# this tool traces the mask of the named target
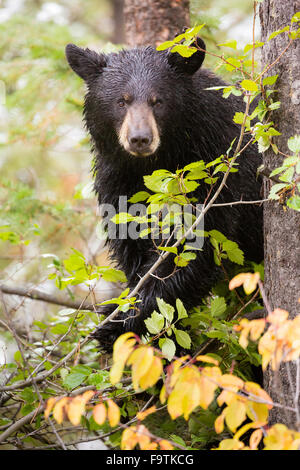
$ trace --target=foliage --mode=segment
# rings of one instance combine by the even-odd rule
[[[244,381],[231,373],[223,373],[218,360],[209,355],[187,356],[177,358],[167,366],[163,372],[163,355],[161,351],[140,343],[135,334],[129,332],[120,336],[114,344],[113,363],[110,373],[110,382],[115,385],[120,381],[126,365],[131,367],[132,384],[135,391],[146,390],[154,386],[163,374],[164,382],[159,397],[162,404],[167,403],[167,410],[173,421],[182,415],[186,421],[198,407],[208,409],[215,399],[222,412],[215,420],[215,430],[217,434],[223,434],[225,424],[234,437],[221,439],[218,450],[257,450],[263,437],[264,449],[297,449],[299,445],[300,433],[289,429],[285,425],[277,424],[267,428],[269,410],[277,405],[257,383]],[[278,370],[282,361],[299,360],[300,353],[299,342],[299,319],[287,320],[288,312],[277,309],[265,319],[249,321],[245,319],[235,326],[235,331],[242,331],[239,342],[245,349],[248,345],[247,337],[249,333],[252,341],[257,341],[268,324],[267,330],[259,340],[258,347],[263,359],[263,369],[271,362],[272,370]],[[146,417],[158,411],[154,405],[136,415],[138,425],[126,427],[122,434],[121,448],[125,450],[133,449],[138,445],[141,450],[156,450],[159,443],[160,449],[173,449],[175,444],[152,435],[144,425],[140,424]],[[65,415],[74,425],[79,424],[80,418],[85,412],[86,404],[96,393],[90,391],[72,398],[65,397],[58,400],[49,398],[44,416],[48,419],[51,409],[56,420],[60,425]],[[121,418],[119,408],[111,399],[92,406],[93,419],[102,426],[107,416],[111,427],[116,426]],[[248,430],[254,430],[249,439],[248,447],[240,439]]]
[[[103,319],[98,312],[99,305],[116,304],[123,312],[136,305],[138,297],[123,289],[108,296],[98,295],[95,289],[100,282],[118,284],[126,281],[124,274],[108,264],[102,240],[97,239],[94,228],[96,205],[91,196],[87,142],[80,130],[80,115],[82,108],[80,82],[68,71],[63,52],[64,46],[77,34],[67,26],[51,22],[38,25],[29,16],[12,18],[3,25],[0,47],[4,61],[0,77],[6,84],[7,121],[0,184],[0,261],[5,281],[11,277],[14,284],[28,282],[28,292],[35,286],[50,288],[57,296],[62,290],[66,300],[81,299],[79,308],[58,308],[48,306],[46,316],[35,317],[29,335],[10,318],[23,306],[23,300],[11,308],[1,292],[4,307],[0,321],[6,342],[17,346],[13,357],[1,365],[0,401],[3,413],[0,419],[0,441],[9,447],[25,448],[46,446],[41,430],[46,429],[49,448],[65,447],[60,436],[71,436],[71,443],[102,437],[108,446],[124,449],[160,450],[213,448],[222,450],[295,449],[299,447],[300,432],[279,423],[268,427],[269,409],[278,406],[254,380],[253,366],[277,370],[282,362],[294,361],[299,369],[299,321],[288,319],[288,312],[276,308],[264,319],[248,320],[240,317],[262,307],[263,267],[253,263],[250,267],[237,244],[216,230],[205,232],[197,228],[203,209],[194,207],[193,190],[202,183],[210,193],[231,172],[238,171],[237,159],[243,157],[238,142],[228,142],[228,151],[208,164],[200,160],[172,173],[162,168],[144,178],[146,190],[133,196],[131,203],[146,201],[147,213],[138,217],[124,212],[113,218],[116,224],[133,223],[146,225],[141,237],[158,234],[161,238],[154,248],[160,257],[173,256],[175,270],[186,266],[197,256],[186,235],[189,230],[196,236],[207,238],[213,249],[215,262],[224,271],[226,279],[215,286],[212,293],[199,307],[188,313],[178,298],[176,308],[157,298],[158,309],[146,321],[147,334],[142,339],[130,332],[120,336],[114,345],[112,365],[107,367],[106,356],[100,354],[89,335]],[[252,144],[257,144],[261,152],[271,147],[275,154],[283,154],[276,144],[277,130],[273,127],[272,114],[281,105],[276,99],[276,75],[269,75],[271,67],[259,73],[254,53],[264,45],[256,40],[241,48],[237,40],[219,36],[217,43],[211,39],[217,28],[217,20],[207,17],[204,25],[192,28],[159,48],[170,48],[187,57],[195,52],[193,42],[198,33],[209,39],[210,61],[218,57],[217,71],[232,81],[223,90],[224,100],[232,94],[245,98],[245,113],[236,113],[233,120]],[[291,136],[288,142],[290,152],[270,175],[279,179],[271,188],[269,198],[279,202],[291,210],[299,210],[299,136]],[[292,44],[299,36],[297,12],[288,26],[270,36],[270,42],[279,34],[286,34]],[[194,209],[183,224],[172,204],[183,207],[190,203]],[[88,34],[78,38],[80,43],[98,42],[88,27]],[[73,127],[80,136],[69,147]],[[258,104],[250,115],[249,104],[256,99]],[[88,14],[85,23],[94,24],[94,15]],[[164,238],[170,225],[176,233]],[[76,169],[77,176],[66,173],[69,167]],[[185,351],[183,358],[176,355],[178,348]],[[158,215],[166,207],[166,212],[162,220]],[[29,419],[23,426],[21,417]]]

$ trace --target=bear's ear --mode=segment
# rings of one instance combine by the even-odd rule
[[[86,81],[87,81],[94,76],[100,74],[102,70],[106,65],[106,59],[105,55],[97,53],[88,49],[83,49],[73,44],[68,44],[66,47],[66,57],[70,66],[76,74]]]
[[[195,52],[189,57],[182,57],[179,53],[175,52],[169,52],[168,57],[168,61],[171,67],[173,67],[180,72],[185,73],[191,75],[195,73],[201,66],[205,58],[205,54],[206,46],[204,42],[201,38],[197,38],[195,42],[190,46],[196,47],[202,49]]]

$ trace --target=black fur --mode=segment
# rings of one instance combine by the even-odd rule
[[[144,190],[143,177],[158,169],[176,170],[191,162],[201,160],[209,162],[226,152],[234,138],[239,135],[240,129],[232,120],[235,112],[244,110],[245,105],[240,97],[231,96],[227,99],[222,98],[222,91],[206,91],[208,87],[224,85],[223,81],[207,70],[199,69],[205,56],[199,51],[189,61],[176,54],[156,51],[151,47],[121,51],[117,54],[104,55],[80,49],[73,45],[67,45],[67,57],[73,70],[86,80],[88,91],[85,99],[84,116],[87,128],[91,136],[95,152],[95,188],[100,203],[114,204],[118,210],[118,199],[121,194],[129,198],[136,192]],[[143,286],[139,294],[139,315],[124,322],[113,322],[96,331],[94,335],[105,349],[110,349],[113,341],[124,331],[134,331],[140,334],[144,332],[144,320],[156,307],[156,296],[173,305],[177,297],[182,300],[187,309],[197,305],[210,290],[222,273],[214,262],[212,246],[206,240],[203,251],[197,252],[197,258],[165,281],[151,277]],[[133,94],[134,101],[147,103],[151,93],[162,100],[162,105],[153,111],[159,129],[161,142],[155,154],[143,158],[135,157],[127,153],[119,144],[117,133],[122,124],[125,110],[117,104],[124,93]],[[259,262],[263,257],[262,222],[262,207],[250,205],[236,205],[231,207],[212,208],[205,216],[205,230],[217,229],[230,239],[237,242],[247,258]],[[117,240],[109,240],[109,247],[113,258],[128,277],[128,286],[132,289],[158,258],[151,240]],[[239,159],[239,172],[230,174],[227,185],[221,193],[216,202],[225,202],[260,199],[261,181],[256,179],[256,169],[261,162],[255,146],[249,146]],[[174,259],[170,255],[155,274],[160,277],[168,276],[174,269]],[[194,192],[200,204],[206,197],[209,186],[203,183]],[[133,311],[121,314],[118,318],[126,318],[137,313]],[[115,307],[110,305],[103,310],[109,314]]]

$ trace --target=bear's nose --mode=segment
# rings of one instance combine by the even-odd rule
[[[149,148],[150,144],[151,144],[153,139],[151,134],[149,133],[139,133],[131,135],[128,139],[129,144],[131,150],[138,153],[142,153]]]

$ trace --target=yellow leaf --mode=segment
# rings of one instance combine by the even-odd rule
[[[241,442],[234,439],[225,439],[220,442],[219,447],[215,450],[240,450],[244,448],[244,444]]]
[[[105,405],[102,403],[98,404],[93,408],[93,417],[96,423],[101,426],[102,425],[103,425],[106,419],[107,413],[107,411]]]
[[[165,441],[164,439],[159,441],[160,449],[163,450],[174,450],[174,448],[171,443],[166,440]]]
[[[158,444],[157,442],[150,442],[148,445],[143,448],[143,450],[157,450]]]
[[[153,359],[154,354],[153,352],[153,348],[145,346],[141,346],[134,351],[130,356],[127,362],[128,366],[132,364],[132,378],[133,386],[136,391],[139,389],[139,382],[142,377],[146,375],[151,366]]]
[[[200,373],[196,367],[193,366],[189,367],[185,367],[177,372],[178,376],[177,380],[168,400],[168,411],[172,419],[174,419],[182,415],[187,420],[190,414],[199,404],[201,394],[200,389],[201,380]]]
[[[157,410],[155,405],[142,412],[138,412],[136,416],[139,421],[141,421],[145,419],[145,418],[151,414],[156,412]]]
[[[272,312],[272,313],[267,316],[266,320],[270,323],[274,325],[278,326],[283,323],[288,319],[289,313],[285,310],[278,308]]]
[[[53,407],[57,400],[58,399],[54,397],[50,397],[47,401],[46,408],[44,414],[46,420],[49,416],[51,412]]]
[[[67,405],[66,409],[68,417],[71,423],[75,426],[79,425],[81,420],[81,416],[85,413],[85,406],[88,401],[92,398],[95,393],[94,391],[87,391],[80,395],[76,396],[75,398],[69,399],[68,405]]]
[[[80,396],[82,397],[82,401],[86,404],[95,394],[95,391],[90,390],[85,392]]]
[[[179,376],[180,378],[181,370],[183,369],[184,363],[187,358],[189,358],[189,356],[185,356],[172,362],[172,363],[169,370],[171,370],[172,371],[170,381],[170,388],[173,388],[178,378]]]
[[[245,281],[245,280],[250,273],[241,273],[237,275],[229,282],[229,290],[232,290],[236,288],[242,286]]]
[[[166,393],[166,389],[165,385],[163,385],[160,392],[160,401],[163,405],[165,403],[167,398]]]
[[[199,387],[200,391],[199,405],[206,410],[213,400],[214,400],[215,392],[218,387],[217,379],[221,376],[221,370],[217,367],[205,367],[201,372]]]
[[[118,383],[121,380],[125,363],[126,361],[125,362],[121,361],[117,361],[113,363],[113,364],[110,371],[110,381],[112,385],[114,385]]]
[[[248,295],[250,294],[256,289],[260,276],[258,272],[254,273],[241,273],[236,276],[230,281],[229,285],[229,289],[232,290],[242,285],[243,285],[245,293]]]
[[[224,429],[224,422],[226,414],[226,412],[227,408],[224,409],[220,416],[219,415],[215,421],[215,429],[216,433],[220,434]]]
[[[123,432],[121,440],[121,449],[124,450],[130,450],[134,449],[138,442],[138,438],[136,432],[136,426],[132,426],[130,427],[125,429]]]
[[[246,294],[248,295],[255,291],[256,287],[257,289],[257,284],[260,278],[260,276],[258,272],[249,275],[245,280],[243,284],[243,287]]]
[[[135,339],[135,334],[131,332],[129,332],[122,334],[115,342],[113,348],[113,359],[114,361],[118,359],[119,359],[119,353],[120,349],[128,339],[134,337]]]
[[[267,435],[264,439],[265,446],[264,450],[298,450],[300,443],[300,433],[289,429],[283,424],[276,424],[267,431]]]
[[[251,321],[250,332],[250,337],[252,341],[255,341],[260,337],[264,330],[266,322],[265,319],[259,319]]]
[[[117,404],[116,404],[110,399],[107,400],[108,412],[107,410],[108,420],[111,427],[114,427],[118,425],[120,420],[120,410]]]
[[[253,421],[258,421],[262,423],[262,424],[266,424],[268,421],[268,408],[266,405],[261,403],[257,403],[253,401],[248,401],[246,405],[246,409],[248,417]]]
[[[240,389],[241,388],[243,388],[244,384],[243,380],[233,375],[229,374],[225,374],[218,378],[218,383],[220,387],[229,388],[230,388],[230,391],[236,391]]]
[[[245,350],[247,347],[249,342],[248,341],[248,337],[250,329],[250,325],[248,322],[247,326],[243,326],[245,327],[243,328],[239,338],[239,343]]]
[[[81,418],[85,411],[85,406],[83,402],[82,401],[80,396],[78,396],[69,401],[66,411],[69,419],[71,423],[75,426],[79,425]]]
[[[230,392],[226,390],[223,390],[217,398],[217,402],[220,407],[225,403],[228,405],[234,400],[236,399],[236,393],[234,392]]]
[[[256,450],[258,445],[260,442],[263,436],[263,432],[261,429],[257,429],[251,434],[249,442],[250,448],[252,450]]]
[[[162,361],[159,357],[155,356],[156,357],[153,357],[152,363],[149,368],[147,373],[140,378],[139,381],[139,386],[144,390],[145,390],[154,385],[155,385],[161,376],[163,369]]]
[[[69,397],[64,397],[58,401],[55,405],[53,409],[53,416],[57,423],[60,424],[63,422],[65,413],[65,407],[67,404],[69,400]]]
[[[128,358],[132,352],[136,342],[135,338],[128,339],[128,332],[117,339],[114,345],[113,365],[110,371],[110,382],[114,385],[120,381],[122,376],[124,367],[126,362]],[[123,339],[116,346],[116,343],[121,339],[119,338]],[[126,336],[125,341],[123,336]]]
[[[245,385],[244,390],[250,394],[251,394],[267,402],[266,405],[268,409],[271,409],[273,406],[271,397],[269,396],[267,392],[260,387],[257,383],[253,382],[245,382]],[[253,396],[251,397],[250,395],[250,400],[253,400]]]
[[[151,441],[148,430],[147,429],[144,425],[139,425],[138,427],[137,425],[137,430],[136,435],[137,433],[138,443],[139,445],[141,450],[149,450],[149,446],[151,446]]]
[[[246,404],[238,400],[236,400],[231,402],[229,406],[227,408],[225,419],[227,425],[229,429],[233,432],[235,432],[237,427],[239,427],[246,418]]]
[[[213,364],[217,366],[219,365],[219,361],[207,355],[200,355],[198,356],[197,356],[196,360],[199,361]]]

